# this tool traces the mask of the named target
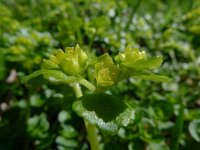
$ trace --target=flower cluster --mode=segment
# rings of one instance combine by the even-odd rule
[[[52,55],[51,54],[50,59],[46,60],[45,59],[42,65],[42,68],[45,69],[57,69],[62,71],[68,75],[76,75],[81,73],[87,65],[87,60],[88,56],[87,56],[86,52],[83,51],[79,46],[79,45],[74,46],[76,47],[68,47],[65,49],[65,53],[63,50],[59,49],[55,55],[56,56]]]
[[[75,83],[73,82],[79,83],[83,85],[89,89],[94,89],[92,90],[98,89],[98,91],[103,91],[109,88],[117,83],[121,80],[131,77],[135,77],[147,80],[151,80],[165,82],[169,82],[170,80],[169,78],[155,74],[150,70],[157,68],[161,65],[162,61],[162,57],[147,58],[145,51],[140,51],[136,48],[127,47],[124,51],[115,56],[115,62],[112,58],[107,52],[99,57],[91,57],[77,45],[74,47],[67,47],[64,51],[60,49],[57,51],[55,55],[50,55],[49,59],[44,59],[41,70],[37,71],[31,75],[27,76],[23,81],[27,81],[38,76],[42,74],[44,78],[48,80],[53,83]],[[86,73],[87,75],[86,69],[89,67],[93,68],[87,71],[94,70],[94,77],[96,81],[94,86],[94,82],[87,81],[85,78]]]
[[[124,52],[119,53],[115,58],[116,61],[121,62],[135,62],[142,59],[147,59],[147,57],[145,51],[141,51],[140,53],[139,49],[135,48],[131,48],[130,46],[128,47],[124,50]]]

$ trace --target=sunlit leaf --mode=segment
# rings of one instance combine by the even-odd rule
[[[119,131],[120,126],[127,126],[132,119],[134,119],[134,110],[130,107],[115,97],[107,94],[102,93],[100,94],[94,94],[83,96],[75,101],[73,104],[73,110],[80,116],[87,120],[89,123],[94,124],[99,128],[105,132],[112,135],[117,133],[118,129]]]

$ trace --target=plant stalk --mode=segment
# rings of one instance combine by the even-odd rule
[[[92,83],[87,80],[83,79],[84,80],[79,81],[80,84],[86,87],[91,91],[95,91],[96,89],[96,88]]]
[[[92,51],[92,49],[96,35],[97,35],[97,28],[95,28],[95,31],[92,37],[89,42],[89,50]]]
[[[91,124],[85,120],[84,121],[87,131],[88,135],[88,140],[90,144],[91,150],[100,150],[99,145],[98,139],[97,130],[95,125]],[[81,88],[79,84],[80,83],[75,83],[74,85],[73,83],[73,87],[76,97],[78,98],[82,96],[83,95],[82,92]]]
[[[183,99],[181,99],[179,111],[179,113],[177,117],[173,131],[174,131],[173,134],[172,141],[171,150],[178,150],[179,148],[179,143],[181,135],[183,129],[184,117],[184,109],[185,105],[184,104]]]
[[[200,70],[199,66],[197,62],[197,59],[195,55],[194,50],[191,49],[189,52],[189,55],[195,66],[198,74],[200,78]]]
[[[133,19],[134,15],[139,7],[142,0],[137,0],[135,6],[133,6],[133,8],[131,10],[129,18],[125,28],[126,31],[129,31],[129,28],[132,22],[132,17]]]

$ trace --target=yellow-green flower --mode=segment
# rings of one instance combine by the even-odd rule
[[[42,68],[47,69],[55,69],[60,70],[64,72],[68,75],[75,75],[81,73],[82,69],[86,67],[84,66],[87,66],[87,56],[86,52],[83,51],[79,46],[79,45],[74,46],[76,47],[69,47],[65,48],[65,53],[63,50],[59,49],[56,53],[55,55],[51,55],[49,60],[44,60],[44,62],[42,66]]]
[[[140,53],[139,49],[135,48],[131,48],[130,46],[128,47],[124,50],[124,52],[118,54],[115,58],[116,61],[123,62],[133,62],[137,61],[141,59],[146,59],[146,55],[145,51],[141,51]]]
[[[107,53],[103,55],[99,57],[99,58],[96,64],[95,65],[95,75],[96,81],[98,86],[104,87],[108,87],[114,85],[117,79],[119,73],[119,69],[118,68],[114,63],[111,57],[107,54]]]

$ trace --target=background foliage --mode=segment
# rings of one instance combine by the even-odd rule
[[[200,94],[199,90],[200,84],[200,49],[199,45],[200,41],[200,0],[176,0],[172,1],[160,0],[86,0],[1,0],[0,7],[0,127],[0,149],[5,150],[17,149],[24,150],[32,149],[43,150],[47,149],[70,150],[76,149],[81,150],[89,149],[86,137],[86,132],[83,120],[76,115],[72,110],[71,105],[75,97],[71,88],[66,86],[55,86],[47,84],[35,83],[35,86],[24,86],[20,81],[22,77],[38,69],[43,59],[47,57],[59,48],[63,48],[67,46],[74,46],[77,42],[83,48],[92,54],[100,55],[106,52],[112,55],[116,54],[124,49],[128,45],[139,48],[146,51],[149,55],[162,55],[164,59],[164,63],[160,69],[155,71],[173,78],[171,83],[158,83],[131,78],[121,81],[117,87],[113,87],[109,92],[131,105],[136,111],[136,117],[133,123],[126,128],[121,128],[116,136],[109,136],[102,132],[100,133],[101,145],[105,150],[113,149],[118,150],[138,150],[151,149],[166,150],[179,144],[179,148],[184,150],[189,149],[197,150],[200,145]],[[177,143],[179,134],[181,138]],[[89,92],[84,88],[85,93]]]

